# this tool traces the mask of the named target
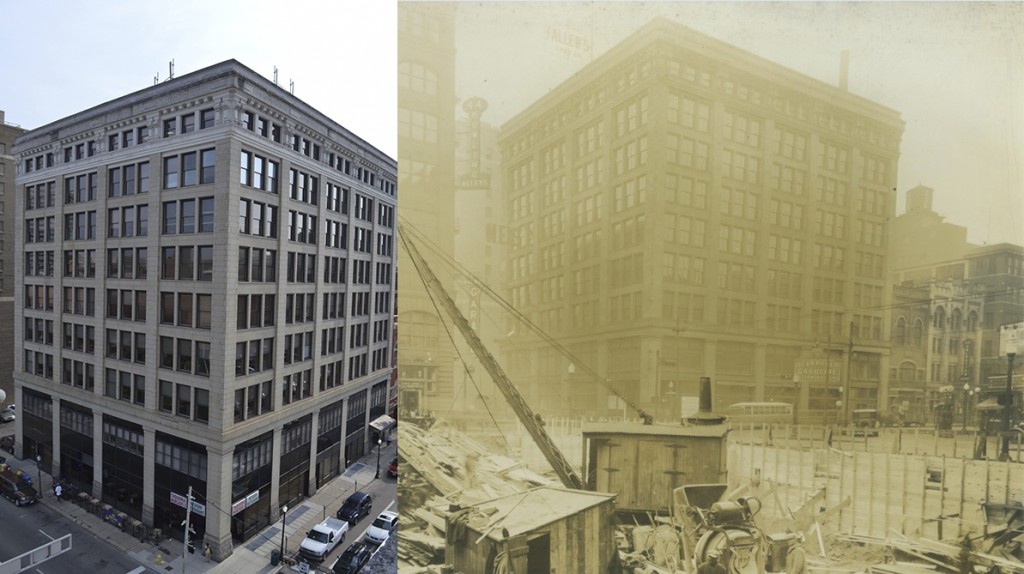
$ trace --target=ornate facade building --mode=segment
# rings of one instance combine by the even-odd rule
[[[16,204],[15,316],[18,456],[40,456],[45,471],[77,484],[119,511],[180,538],[189,486],[194,494],[192,526],[220,558],[278,517],[278,509],[310,495],[366,452],[373,438],[367,424],[385,413],[392,368],[397,168],[395,161],[277,85],[232,60],[149,87],[23,134],[12,151],[17,164]]]

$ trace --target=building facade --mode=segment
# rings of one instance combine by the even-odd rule
[[[1001,326],[1024,321],[1024,246],[1011,244],[979,245],[968,243],[966,229],[948,222],[932,208],[932,188],[919,186],[907,191],[907,210],[895,218],[891,226],[893,240],[890,246],[893,280],[896,285],[921,290],[926,296],[917,300],[929,311],[924,321],[926,345],[930,345],[932,356],[927,359],[923,375],[931,394],[927,401],[929,421],[934,415],[934,407],[943,402],[953,402],[954,420],[960,421],[966,404],[968,422],[981,424],[990,418],[999,419],[1002,409],[994,404],[999,394],[1004,392],[1008,365],[1006,356],[1000,356],[999,331]],[[970,361],[967,368],[959,371],[951,366],[958,361],[956,355],[965,341],[969,341]],[[936,395],[935,389],[952,386],[952,395]],[[897,326],[894,322],[893,345],[897,354]],[[976,412],[976,406],[989,400],[985,407]],[[898,288],[895,308],[901,308]],[[1017,400],[1019,405],[1020,391],[1017,384]],[[941,346],[936,339],[945,339]]]
[[[41,457],[45,471],[78,484],[119,511],[180,538],[189,486],[194,494],[192,526],[219,559],[279,517],[279,507],[309,496],[365,452],[373,439],[366,425],[386,411],[392,369],[396,184],[396,162],[280,87],[232,60],[135,92],[26,133],[17,140],[15,300],[17,426],[19,457]]]
[[[897,112],[667,20],[656,20],[598,58],[502,126],[503,183],[509,198],[509,269],[512,303],[605,377],[618,391],[664,417],[679,418],[681,396],[695,397],[700,376],[714,378],[716,410],[739,401],[770,400],[794,403],[803,422],[836,420],[834,392],[843,386],[846,408],[885,406],[889,370],[886,221],[896,212],[894,188],[903,123]],[[553,350],[527,340],[515,342],[514,368],[535,405],[561,405],[581,414],[610,414],[622,405]],[[817,349],[829,351],[842,368],[842,379],[793,381],[798,363]]]
[[[454,252],[455,218],[454,198],[455,194],[455,7],[430,3],[402,2],[398,9],[398,118],[399,180],[404,193],[400,209],[402,225],[430,243],[430,249],[448,256]],[[448,409],[454,392],[453,379],[454,350],[443,324],[412,263],[399,250],[401,261],[399,315],[399,416],[413,418],[431,411],[441,413]],[[454,280],[447,269],[433,264],[432,269],[450,292]],[[436,261],[428,252],[425,256]]]
[[[15,138],[26,131],[20,127],[6,122],[4,111],[0,109],[0,324],[9,325],[14,324],[14,289],[15,279],[13,273],[14,265],[15,243],[14,231],[16,210],[14,208],[13,196],[7,196],[8,191],[14,192],[16,165],[11,154]],[[15,345],[13,332],[5,329],[0,335],[0,387],[7,396],[6,404],[14,403],[14,391],[13,378]]]

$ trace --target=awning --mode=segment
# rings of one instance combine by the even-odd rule
[[[391,417],[387,415],[381,415],[369,423],[369,426],[379,432],[381,432],[395,424],[395,420]]]
[[[979,411],[992,411],[1001,410],[1005,407],[999,404],[995,398],[989,398],[977,404],[975,408]]]

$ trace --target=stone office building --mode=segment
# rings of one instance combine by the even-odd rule
[[[512,303],[626,394],[664,417],[679,418],[681,396],[694,396],[701,375],[714,378],[716,409],[741,401],[778,401],[796,404],[803,422],[834,420],[837,398],[854,408],[884,406],[889,365],[886,221],[894,215],[897,161],[904,124],[897,111],[809,77],[666,19],[648,24],[530,105],[502,127],[503,183],[509,198],[509,284]],[[613,414],[620,405],[605,390],[543,342],[514,341],[513,377],[524,382],[531,405],[559,405],[560,413]],[[843,379],[795,380],[799,365],[829,352]]]
[[[373,436],[367,425],[386,410],[393,360],[394,242],[397,162],[283,89],[235,61],[227,61],[102,104],[22,135],[13,149],[17,170],[15,290],[17,348],[14,385],[21,410],[17,423],[19,457],[41,457],[44,470],[78,484],[125,514],[180,538],[189,486],[194,494],[193,526],[220,558],[279,516],[278,508],[309,495],[367,451]]]
[[[5,122],[5,112],[0,109],[0,325],[12,325],[14,320],[14,275],[13,277],[15,246],[14,234],[16,212],[14,208],[13,195],[8,196],[8,191],[13,192],[14,187],[15,165],[11,151],[15,138],[25,131],[22,127]],[[2,406],[14,403],[14,389],[11,374],[14,368],[14,340],[12,330],[6,329],[0,332],[0,388],[8,397]]]

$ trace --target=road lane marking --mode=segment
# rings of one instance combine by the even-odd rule
[[[141,574],[145,572],[146,572],[146,568],[142,566],[140,566],[127,573],[128,574]]]

